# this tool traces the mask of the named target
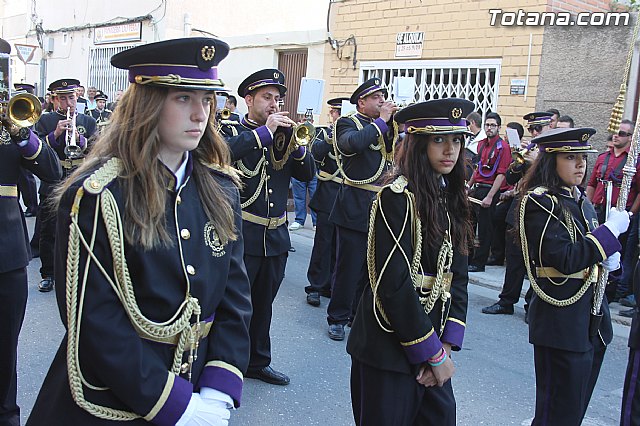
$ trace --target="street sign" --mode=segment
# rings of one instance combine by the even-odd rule
[[[35,51],[38,46],[33,45],[19,44],[16,43],[15,45],[18,56],[23,63],[27,63],[33,58]]]

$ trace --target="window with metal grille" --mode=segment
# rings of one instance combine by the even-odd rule
[[[128,75],[127,71],[113,67],[110,62],[111,57],[117,53],[135,46],[133,45],[116,45],[118,46],[100,47],[91,48],[89,56],[89,64],[88,81],[86,87],[95,86],[98,90],[102,90],[109,98],[109,102],[114,100],[116,91],[120,90],[124,90],[129,86]]]
[[[409,102],[417,102],[452,97],[464,98],[475,103],[476,109],[484,118],[488,112],[497,111],[501,63],[500,59],[482,59],[478,60],[451,60],[391,61],[365,62],[361,63],[360,72],[361,83],[372,77],[379,77],[384,87],[388,90],[390,98],[394,98],[394,77],[413,77],[415,81],[414,96]]]
[[[283,51],[279,52],[278,67],[285,75],[285,84],[288,88],[284,98],[284,106],[282,110],[290,112],[289,117],[296,121],[302,120],[304,115],[297,114],[297,105],[301,83],[301,79],[306,75],[307,65],[307,49],[300,51]]]

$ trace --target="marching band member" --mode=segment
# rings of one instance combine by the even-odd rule
[[[596,130],[589,128],[551,129],[531,140],[539,146],[539,155],[523,181],[523,198],[518,209],[517,224],[530,282],[534,290],[529,309],[529,341],[533,344],[536,380],[536,407],[533,425],[580,425],[584,416],[599,373],[606,347],[612,340],[612,327],[606,299],[602,305],[602,320],[598,329],[592,324],[591,311],[594,299],[594,286],[600,266],[609,271],[618,269],[620,260],[618,236],[626,230],[629,224],[629,214],[612,209],[606,222],[599,227],[594,208],[578,185],[582,182],[586,168],[587,153],[595,152],[587,142]]]
[[[394,169],[387,178],[388,184],[378,193],[370,214],[367,256],[369,281],[359,305],[347,346],[352,358],[351,392],[354,417],[357,425],[456,425],[456,406],[451,381],[454,372],[451,351],[460,349],[463,341],[467,308],[467,253],[469,241],[472,237],[465,183],[465,159],[463,151],[465,135],[469,133],[465,117],[474,109],[474,103],[462,99],[450,98],[419,103],[406,107],[396,115],[396,121],[404,124],[408,137],[403,140],[398,151]]]
[[[67,332],[52,363],[27,425],[96,425],[113,424],[200,425],[227,425],[231,408],[239,406],[249,351],[248,323],[251,310],[248,279],[242,262],[243,250],[238,180],[229,167],[229,148],[215,131],[213,91],[223,83],[217,78],[217,64],[228,54],[228,44],[212,38],[186,38],[147,44],[118,53],[110,61],[117,68],[128,69],[130,85],[120,101],[117,114],[82,166],[60,187],[58,203],[56,277],[62,285],[56,286],[60,310]]]
[[[310,181],[315,173],[313,157],[308,153],[305,146],[294,145],[292,127],[297,124],[287,116],[288,112],[280,112],[278,104],[286,92],[284,73],[276,69],[264,69],[251,74],[239,85],[238,94],[243,96],[248,107],[248,114],[243,117],[240,124],[228,124],[225,134],[236,134],[227,139],[231,152],[232,158],[242,175],[241,200],[245,248],[244,259],[251,286],[253,313],[250,326],[251,352],[247,377],[254,378],[276,385],[287,385],[290,381],[289,377],[271,367],[271,353],[270,330],[273,303],[283,279],[289,250],[291,244],[286,222],[286,212],[289,183],[292,177],[302,181]]]
[[[55,152],[26,127],[19,130],[12,128],[11,122],[3,121],[0,127],[0,338],[2,342],[0,346],[0,425],[20,425],[20,410],[16,402],[17,388],[17,375],[16,371],[18,339],[25,313],[28,291],[27,265],[31,259],[27,229],[22,210],[19,203],[17,186],[20,174],[24,169],[32,172],[42,180],[50,182],[60,180],[62,173]],[[10,53],[11,47],[9,43],[0,38],[0,53]]]

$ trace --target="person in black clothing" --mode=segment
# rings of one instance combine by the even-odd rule
[[[328,127],[320,127],[311,149],[316,164],[318,185],[309,205],[317,214],[316,230],[307,275],[310,285],[305,288],[307,303],[313,306],[320,306],[320,296],[330,297],[333,284],[334,271],[336,252],[336,238],[335,225],[329,221],[329,216],[333,207],[339,188],[342,182],[342,178],[336,162],[336,152],[333,147],[334,141],[334,126],[341,114],[342,102],[350,99],[345,97],[338,97],[327,101],[331,123]]]
[[[15,128],[10,121],[3,121],[0,125],[0,342],[0,426],[20,426],[20,409],[16,402],[17,390],[17,355],[18,339],[25,313],[28,291],[27,265],[31,259],[27,229],[22,210],[19,203],[17,186],[21,171],[25,169],[33,173],[43,181],[58,181],[62,174],[55,152],[46,144],[41,142],[35,134],[27,128]],[[0,38],[0,53],[10,53],[12,47],[4,40]],[[8,100],[8,92],[0,93],[3,100]]]
[[[280,112],[278,102],[286,94],[285,75],[277,69],[265,69],[253,73],[240,84],[238,92],[245,100],[249,111],[238,124],[222,124],[222,132],[226,135],[233,161],[242,174],[241,202],[245,245],[244,260],[251,285],[253,313],[250,324],[251,352],[247,377],[254,378],[276,385],[287,385],[290,381],[288,376],[271,368],[271,350],[270,329],[272,314],[272,305],[284,276],[288,253],[291,246],[289,234],[286,224],[286,211],[289,183],[292,177],[302,181],[310,181],[315,174],[314,159],[304,146],[298,146],[293,139],[293,127],[297,124],[287,116],[289,112]]]
[[[531,425],[560,425],[577,426],[581,424],[598,377],[606,347],[612,340],[612,327],[606,296],[600,307],[596,303],[593,283],[597,281],[599,268],[613,271],[619,268],[621,246],[617,238],[629,225],[629,214],[612,209],[606,222],[599,227],[594,208],[579,185],[584,178],[588,153],[595,152],[587,142],[596,130],[590,128],[552,129],[531,140],[539,145],[540,154],[523,180],[523,198],[519,205],[516,220],[528,275],[534,291],[529,308],[529,341],[533,344],[536,382],[535,416]],[[592,315],[592,309],[596,309],[600,316]]]
[[[640,311],[638,306],[631,308],[632,314],[632,322],[628,340],[629,354],[624,383],[620,422],[620,426],[640,426]],[[633,276],[633,293],[636,300],[640,300],[640,260],[636,265]]]
[[[336,123],[335,148],[340,172],[344,178],[329,218],[336,226],[337,251],[335,269],[335,279],[330,302],[327,308],[328,334],[332,340],[343,340],[345,336],[344,327],[351,321],[367,279],[366,259],[367,221],[370,211],[370,205],[375,195],[381,189],[380,185],[383,173],[393,166],[395,147],[398,137],[397,126],[392,118],[397,108],[394,103],[385,100],[387,92],[378,77],[366,81],[355,90],[350,98],[350,102],[357,106],[357,112],[340,118]]]
[[[96,104],[96,108],[86,111],[86,114],[89,115],[95,119],[97,124],[106,123],[110,120],[112,112],[110,109],[106,108],[106,103],[109,97],[101,91],[98,91],[95,97]]]
[[[67,135],[73,135],[72,119],[67,119],[67,113],[71,117],[76,114],[76,133],[77,137],[74,143],[81,151],[86,149],[89,141],[96,131],[96,122],[91,116],[76,113],[76,89],[80,81],[73,79],[60,79],[50,84],[48,90],[54,93],[58,99],[59,105],[57,110],[43,114],[40,120],[34,127],[35,131],[41,139],[52,147],[57,154],[63,167],[63,178],[69,176],[83,161],[83,155],[72,157],[68,155],[67,145],[71,145],[71,141],[67,141]],[[41,207],[38,212],[36,228],[39,232],[39,251],[42,264],[40,271],[42,279],[38,287],[40,292],[50,292],[54,287],[55,210],[53,211],[49,199],[57,183],[42,183],[39,190]]]
[[[388,183],[377,195],[371,210],[367,251],[369,285],[365,288],[346,348],[352,358],[351,391],[354,418],[357,425],[456,425],[456,406],[451,380],[454,373],[452,351],[460,350],[464,337],[467,306],[467,253],[471,230],[470,215],[465,186],[464,136],[468,133],[466,116],[474,107],[473,103],[464,99],[449,98],[419,103],[406,107],[396,115],[396,121],[406,124],[407,136],[400,144],[394,170],[385,177]]]
[[[61,315],[66,331],[28,420],[27,426],[106,425],[227,425],[231,409],[240,405],[249,352],[248,324],[251,311],[249,283],[243,263],[239,180],[230,165],[228,146],[216,132],[213,116],[216,107],[213,91],[223,83],[217,77],[216,65],[228,54],[228,44],[213,38],[184,38],[142,45],[119,53],[110,59],[115,68],[128,69],[131,84],[121,99],[120,112],[78,170],[58,190],[56,280],[67,284],[55,286]]]

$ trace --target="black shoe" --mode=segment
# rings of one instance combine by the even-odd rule
[[[27,210],[24,212],[24,216],[27,217],[35,217],[37,214],[29,210]]]
[[[330,339],[338,341],[340,341],[344,340],[345,336],[344,325],[340,324],[330,324],[328,332]]]
[[[31,246],[31,252],[32,258],[39,258],[40,256],[40,252],[39,248]]]
[[[621,310],[619,313],[619,315],[624,317],[631,318],[632,318],[636,310],[636,308],[630,308],[632,309],[625,310]]]
[[[468,265],[468,272],[485,272],[485,266]]]
[[[292,246],[291,246],[288,251],[291,252],[296,252],[296,249]]]
[[[41,281],[38,286],[38,290],[41,292],[49,292],[53,290],[54,286],[54,279],[51,277],[46,277],[41,280]]]
[[[319,293],[321,297],[331,298],[331,290],[321,290]]]
[[[500,303],[496,303],[488,307],[486,307],[482,309],[482,313],[487,314],[502,314],[511,315],[514,313],[514,309],[512,305],[508,306],[504,306],[499,304]]]
[[[268,366],[256,371],[247,371],[246,377],[255,379],[260,380],[267,383],[277,385],[288,385],[290,381],[289,377],[282,373],[278,372],[274,370],[269,366]]]
[[[307,295],[306,300],[309,305],[314,306],[320,306],[320,296],[319,292],[312,292],[308,294]]]
[[[527,324],[529,324],[528,311],[525,311],[524,322]]]
[[[497,259],[493,258],[489,258],[486,264],[486,265],[491,266],[503,266],[504,264],[504,260]]]

